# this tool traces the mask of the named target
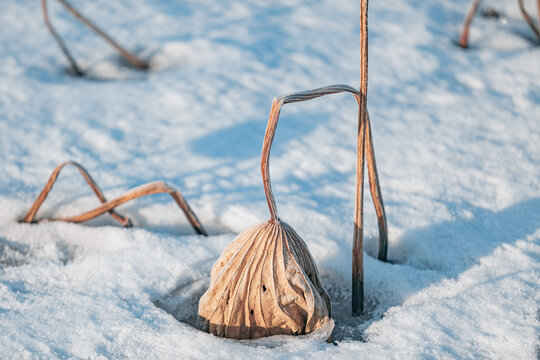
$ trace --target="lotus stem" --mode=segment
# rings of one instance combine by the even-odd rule
[[[273,102],[267,126],[263,143],[261,159],[261,171],[265,193],[272,221],[276,221],[279,219],[274,197],[272,191],[269,170],[269,158],[270,152],[278,122],[281,108],[284,104],[305,101],[326,95],[343,92],[349,92],[357,96],[358,91],[348,85],[334,85],[312,90],[292,93],[276,97]]]
[[[81,174],[98,198],[102,204],[107,202],[107,201],[101,190],[87,171],[86,169],[76,162],[72,161],[67,161],[57,166],[54,170],[44,188],[29,210],[23,218],[22,222],[29,223],[35,222],[34,221],[36,214],[48,195],[56,181],[61,171],[65,166],[70,165],[75,166]],[[130,219],[119,214],[115,210],[111,209],[109,212],[111,216],[125,227],[131,227],[132,224]]]
[[[102,38],[118,51],[122,57],[124,57],[133,67],[141,69],[148,69],[150,64],[138,58],[128,51],[92,22],[84,16],[69,3],[65,0],[58,0],[73,16],[82,22],[98,35]],[[79,75],[83,74],[78,67],[75,61],[67,49],[67,48],[52,26],[49,20],[46,7],[46,0],[42,0],[42,7],[43,9],[45,22],[51,33],[56,40],[65,55],[68,59],[74,71]]]
[[[353,315],[362,313],[364,309],[364,281],[363,258],[363,189],[364,173],[365,151],[365,125],[367,121],[367,97],[368,75],[368,0],[361,0],[360,7],[360,81],[358,123],[357,146],[357,165],[356,188],[356,197],[354,215],[354,225],[352,258],[352,311]]]
[[[115,208],[131,200],[145,196],[162,193],[168,193],[172,197],[183,212],[197,234],[207,236],[207,233],[187,202],[178,191],[168,186],[161,181],[145,184],[131,190],[121,196],[106,202],[104,197],[86,171],[79,165],[73,162],[70,162],[59,165],[54,171],[45,187],[21,222],[30,223],[38,223],[44,221],[59,221],[79,223],[93,219],[107,212],[113,214]],[[57,218],[34,220],[36,214],[52,187],[62,167],[68,164],[73,164],[77,166],[89,184],[92,183],[92,187],[102,202],[102,205],[94,209],[73,217]],[[130,227],[131,222],[127,219]]]
[[[354,229],[353,238],[352,261],[352,311],[353,315],[358,315],[364,311],[364,279],[363,256],[363,186],[364,174],[365,152],[365,122],[360,116],[357,143],[356,197],[354,213]]]
[[[538,16],[538,21],[540,25],[540,0],[536,0]]]
[[[540,39],[540,32],[536,25],[535,26],[534,21],[531,17],[527,12],[524,5],[523,0],[518,0],[518,4],[522,15],[538,39],[539,41]],[[540,21],[540,0],[537,0],[537,4],[539,15],[539,23]]]
[[[68,60],[73,71],[77,76],[83,76],[84,74],[80,69],[77,64],[75,60],[67,48],[67,47],[52,25],[49,19],[47,7],[47,0],[41,0],[43,16],[45,24],[53,37],[55,39],[61,50]]]
[[[368,114],[366,123],[365,150],[370,189],[378,220],[379,230],[379,244],[378,259],[385,262],[387,261],[388,241],[388,232],[386,216],[380,186],[376,164],[371,129],[370,119]]]
[[[61,4],[65,6],[75,17],[81,21],[97,34],[100,36],[112,46],[129,62],[136,68],[145,69],[149,67],[148,63],[139,59],[132,54],[120,45],[108,35],[80,13],[74,8],[65,0],[58,0]]]
[[[459,44],[462,48],[468,48],[468,43],[469,29],[473,19],[477,11],[480,4],[481,0],[473,0],[473,1],[467,14],[465,20],[462,32],[460,39]]]
[[[353,94],[360,109],[364,108],[365,121],[359,121],[359,131],[357,165],[357,175],[354,236],[353,249],[353,294],[357,296],[353,298],[353,313],[358,314],[363,311],[363,250],[362,246],[363,228],[363,181],[364,161],[367,162],[370,188],[379,224],[379,260],[386,261],[387,255],[387,226],[386,219],[375,159],[372,136],[368,112],[366,106],[362,107],[361,96],[358,90],[346,85],[334,85],[312,90],[292,93],[277,97],[273,100],[262,149],[261,162],[261,171],[265,193],[272,221],[278,221],[279,217],[271,187],[269,168],[269,160],[270,152],[278,122],[281,109],[284,104],[305,101],[335,93],[348,92]]]
[[[468,43],[469,29],[475,14],[480,4],[481,0],[473,0],[470,8],[466,16],[464,24],[462,33],[460,38],[459,45],[463,48],[468,48]],[[538,39],[540,41],[540,30],[532,18],[528,13],[525,8],[523,0],[518,0],[517,2],[523,17],[530,27]],[[536,0],[539,21],[540,23],[540,0]]]

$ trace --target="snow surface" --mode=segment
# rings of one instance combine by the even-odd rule
[[[500,20],[477,17],[472,25],[469,52],[454,46],[469,0],[370,1],[369,106],[382,189],[388,218],[390,264],[376,261],[377,224],[369,196],[366,200],[365,262],[367,314],[353,319],[349,312],[357,108],[351,95],[334,95],[304,103],[285,106],[273,147],[271,172],[279,214],[302,236],[311,250],[333,302],[336,343],[290,337],[274,347],[240,343],[208,335],[194,328],[198,298],[208,285],[210,268],[225,246],[241,231],[269,217],[259,171],[260,148],[273,96],[340,83],[359,86],[358,1],[312,0],[275,0],[97,1],[72,3],[115,37],[119,42],[151,61],[152,71],[145,73],[125,67],[111,48],[77,22],[54,1],[50,1],[50,17],[89,76],[76,79],[66,72],[65,61],[43,24],[38,1],[3,1],[0,13],[0,343],[1,358],[196,358],[430,359],[450,358],[537,359],[540,347],[540,52],[514,1],[485,1],[504,15]],[[166,194],[142,199],[118,208],[133,219],[136,227],[124,230],[106,216],[85,225],[56,223],[18,224],[56,165],[69,158],[84,164],[110,199],[141,183],[161,179],[181,191],[212,235],[207,238],[196,236],[172,200]],[[99,204],[75,169],[65,170],[38,217],[74,215]],[[534,0],[525,4],[534,15]]]

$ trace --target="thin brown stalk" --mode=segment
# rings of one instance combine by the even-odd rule
[[[47,197],[63,168],[68,165],[72,165],[76,167],[98,198],[102,204],[107,202],[107,201],[101,190],[87,171],[86,169],[79,164],[73,161],[68,161],[57,166],[52,173],[47,183],[42,191],[24,217],[22,222],[29,223],[34,222],[35,217],[39,209]],[[121,215],[112,209],[109,212],[112,217],[126,227],[131,227],[132,225],[130,218]]]
[[[122,204],[134,199],[149,195],[164,193],[168,193],[175,201],[184,213],[196,233],[207,236],[207,234],[205,230],[195,214],[191,209],[189,205],[179,192],[160,181],[146,184],[128,191],[126,194],[106,202],[104,197],[86,171],[79,165],[72,162],[68,162],[56,168],[44,189],[38,197],[22,221],[28,223],[32,222],[37,223],[44,221],[61,221],[79,223],[93,219],[107,212],[119,215],[113,210]],[[34,220],[36,214],[51,189],[62,166],[67,164],[73,164],[77,166],[85,177],[94,190],[102,202],[102,205],[94,209],[79,215],[70,217]],[[127,220],[131,226],[129,219]]]
[[[518,0],[518,4],[522,15],[538,39],[540,40],[540,32],[538,28],[535,24],[533,19],[531,17],[527,12],[524,5],[523,0]],[[540,0],[537,0],[537,4],[539,13],[539,23],[540,21]]]
[[[388,232],[387,223],[383,200],[379,182],[372,137],[370,120],[368,113],[366,124],[366,146],[365,150],[370,189],[378,220],[379,230],[379,244],[378,259],[385,262],[387,261],[388,241]]]
[[[354,226],[352,258],[352,314],[360,314],[364,309],[364,281],[363,258],[363,189],[364,173],[365,151],[365,136],[367,117],[367,97],[368,75],[368,0],[361,0],[360,5],[360,81],[358,123],[357,148],[357,166],[356,189],[356,197],[354,219]]]
[[[148,63],[139,59],[132,54],[120,45],[108,35],[94,24],[90,20],[85,17],[65,0],[58,0],[61,4],[65,6],[75,17],[81,21],[97,34],[100,36],[112,46],[129,62],[136,68],[145,69],[149,67]]]
[[[460,39],[459,44],[462,48],[468,48],[468,39],[470,26],[480,4],[481,0],[473,0],[469,10],[466,16],[462,32]]]
[[[73,71],[77,76],[82,76],[83,73],[78,66],[75,60],[67,48],[67,47],[52,25],[49,19],[47,7],[47,0],[41,0],[42,9],[44,21],[49,31],[59,46],[61,50],[68,60]]]
[[[119,52],[133,67],[141,69],[148,69],[150,64],[138,58],[128,51],[97,26],[84,16],[69,3],[65,0],[58,0],[71,14],[82,22],[98,35],[101,37]],[[73,69],[78,75],[82,75],[82,73],[76,64],[73,58],[70,54],[65,45],[51,25],[47,14],[46,5],[46,0],[42,0],[42,5],[45,21],[47,26],[57,41],[62,50],[70,62]]]
[[[354,229],[353,238],[352,261],[352,311],[353,315],[358,315],[364,311],[364,277],[363,254],[363,188],[364,174],[365,152],[365,137],[366,133],[365,120],[359,117],[357,144],[357,159],[356,182],[356,197],[354,213]]]

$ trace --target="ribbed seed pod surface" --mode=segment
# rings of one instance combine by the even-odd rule
[[[297,335],[310,333],[323,325],[330,320],[330,299],[320,283],[317,268],[304,242],[290,226],[279,220],[270,220],[241,233],[237,239],[226,248],[212,269],[210,289],[201,297],[199,304],[199,316],[210,333],[219,336],[236,339],[253,339],[274,335]]]

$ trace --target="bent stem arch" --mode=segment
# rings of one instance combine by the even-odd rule
[[[76,162],[70,161],[58,166],[53,172],[44,188],[29,210],[21,221],[24,223],[37,223],[45,221],[59,221],[79,223],[91,220],[107,212],[124,226],[128,227],[132,225],[129,218],[121,216],[114,209],[120,205],[134,199],[149,195],[164,193],[168,193],[175,201],[184,213],[196,233],[207,237],[207,233],[187,202],[179,192],[171,187],[160,181],[142,185],[129,191],[123,195],[109,201],[107,201],[99,188],[84,168]],[[102,203],[102,205],[94,209],[73,217],[43,219],[35,220],[35,216],[51,190],[61,170],[65,165],[73,165],[77,167],[85,179]]]
[[[66,166],[71,165],[77,168],[85,180],[99,199],[102,204],[108,202],[100,189],[86,169],[76,162],[72,161],[67,161],[57,166],[53,171],[47,183],[42,191],[22,220],[22,222],[31,223],[33,222],[37,212],[48,195],[57,179],[62,169]],[[108,211],[112,218],[120,222],[125,227],[131,227],[132,224],[130,219],[119,214],[114,210],[112,209]]]
[[[475,15],[482,0],[473,0],[470,7],[465,19],[461,36],[460,35],[459,45],[463,48],[468,48],[468,42],[469,32],[470,26]],[[531,17],[526,10],[524,5],[523,0],[517,0],[518,4],[520,10],[522,15],[535,35],[540,41],[540,29],[535,25],[534,21]],[[538,20],[540,23],[540,0],[536,0],[537,9],[538,13]]]
[[[353,248],[353,313],[363,312],[363,246],[362,242],[363,232],[363,178],[364,158],[367,158],[370,190],[376,211],[379,225],[379,259],[386,262],[387,240],[387,228],[386,217],[377,172],[371,130],[369,123],[369,117],[360,117],[357,156],[357,168],[355,214],[355,236]],[[326,95],[344,92],[352,93],[361,108],[361,102],[358,90],[346,85],[334,85],[308,91],[298,92],[276,97],[273,102],[263,143],[261,159],[261,171],[265,193],[272,221],[278,221],[279,218],[272,190],[269,169],[269,162],[270,152],[278,122],[281,108],[284,104],[305,101]],[[364,113],[367,114],[367,108]]]
[[[124,57],[133,67],[141,69],[149,69],[149,64],[145,61],[139,59],[120,45],[106,33],[84,16],[69,3],[65,0],[58,0],[73,16],[82,22],[98,35],[102,38],[118,51],[122,57]],[[48,15],[47,6],[47,0],[41,0],[43,15],[45,23],[54,38],[67,58],[73,70],[78,76],[82,76],[84,74],[68,50],[67,47],[53,27]]]

